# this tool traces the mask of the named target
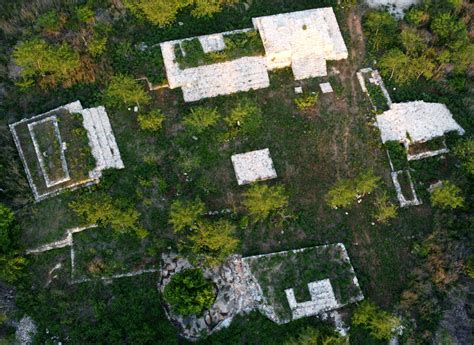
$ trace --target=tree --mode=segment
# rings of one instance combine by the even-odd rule
[[[398,28],[398,24],[396,20],[389,12],[383,11],[370,11],[367,15],[364,21],[364,28],[367,32],[369,42],[369,46],[376,51],[380,50],[382,47],[386,50],[391,48],[395,41],[396,36],[396,32]]]
[[[157,132],[163,127],[163,123],[165,119],[165,117],[161,111],[160,109],[155,109],[146,114],[140,113],[137,118],[140,129],[151,132]]]
[[[397,208],[394,204],[390,202],[387,194],[384,193],[377,196],[375,202],[375,208],[374,217],[376,221],[381,223],[385,223],[389,220],[395,218],[397,215]]]
[[[0,253],[6,254],[12,251],[12,249],[16,248],[19,234],[19,227],[16,222],[13,212],[9,208],[4,205],[0,203]]]
[[[336,183],[328,192],[325,197],[327,203],[331,208],[344,207],[349,207],[355,204],[357,198],[370,193],[377,188],[380,178],[374,175],[372,169],[360,174],[354,180],[342,179],[336,182]]]
[[[355,312],[352,319],[353,324],[362,326],[370,331],[371,336],[377,339],[383,340],[387,340],[391,339],[401,325],[400,319],[381,309],[371,302],[363,301],[358,307]]]
[[[427,45],[424,39],[422,38],[417,30],[410,28],[406,28],[402,30],[400,35],[402,44],[404,47],[407,55],[412,56],[417,56],[427,49]]]
[[[211,108],[203,106],[199,106],[191,109],[190,114],[186,116],[183,120],[183,124],[193,132],[198,133],[202,132],[210,127],[214,126],[219,120],[220,116],[216,108]]]
[[[172,225],[175,232],[178,233],[185,229],[196,228],[198,219],[202,216],[205,211],[205,206],[203,202],[197,199],[193,201],[186,201],[176,200],[171,204],[169,216],[169,223]]]
[[[429,18],[429,14],[423,10],[415,7],[411,7],[406,13],[405,18],[407,22],[412,24],[416,26],[420,26],[427,22]]]
[[[141,215],[137,210],[129,206],[125,207],[119,204],[120,200],[115,200],[110,196],[106,194],[94,193],[96,194],[88,194],[80,198],[76,201],[71,202],[69,206],[77,215],[81,217],[89,224],[95,224],[103,226],[108,226],[114,231],[120,234],[129,233],[135,233],[138,237],[143,238],[147,236],[148,232],[140,226],[139,222]]]
[[[19,245],[18,241],[20,233],[20,229],[15,219],[14,214],[8,207],[0,203],[0,279],[8,283],[14,283],[21,276],[26,265],[26,259],[19,254]]]
[[[308,326],[301,331],[298,336],[285,341],[283,345],[348,345],[349,343],[348,338],[337,335],[329,335],[325,334],[317,328],[311,327]]]
[[[59,14],[56,10],[52,10],[39,16],[36,23],[41,30],[45,34],[55,35],[59,33],[63,27],[66,21],[64,16]]]
[[[466,26],[463,21],[456,16],[449,13],[441,13],[432,20],[431,25],[431,29],[434,34],[437,35],[439,41],[443,43],[449,43],[451,46],[454,42],[458,43],[458,48],[464,43],[469,43]]]
[[[474,139],[469,139],[461,142],[454,148],[454,152],[457,157],[461,160],[462,164],[465,169],[469,174],[474,175]]]
[[[43,85],[54,85],[63,82],[72,77],[73,72],[80,66],[79,54],[73,50],[66,42],[58,46],[51,45],[40,39],[32,39],[23,42],[16,46],[12,54],[15,61],[22,69],[21,74],[22,78],[29,80],[38,77],[43,80]]]
[[[256,133],[260,128],[263,120],[262,117],[262,110],[255,101],[246,98],[239,101],[224,120],[228,127],[229,132],[228,135],[231,138],[236,137],[240,133],[244,135],[252,135]]]
[[[125,0],[124,3],[127,8],[135,15],[141,18],[145,18],[153,24],[163,26],[172,24],[175,21],[177,13],[187,7],[193,5],[192,15],[196,17],[210,16],[222,10],[222,6],[236,2],[236,0]]]
[[[11,284],[15,282],[23,275],[25,267],[27,262],[26,258],[22,257],[18,253],[12,254],[6,255],[0,254],[0,280],[4,281]]]
[[[409,58],[402,51],[396,48],[390,50],[381,57],[379,65],[381,72],[383,76],[389,76],[389,80],[395,75],[397,76],[396,80],[400,82],[405,81],[404,77],[403,70],[409,63]]]
[[[118,108],[119,107],[147,105],[152,100],[148,94],[138,82],[138,81],[131,77],[126,75],[119,74],[111,78],[104,93],[104,102],[110,107]]]
[[[271,215],[276,213],[283,215],[288,204],[288,197],[283,186],[280,185],[272,187],[264,184],[253,184],[244,194],[243,205],[247,208],[248,212],[255,222],[264,221]]]
[[[216,266],[220,264],[231,254],[235,252],[239,244],[239,240],[235,236],[235,227],[230,221],[224,220],[219,220],[214,222],[203,221],[199,221],[195,230],[191,231],[188,237],[189,244],[188,245],[192,253],[197,261],[207,266]]]
[[[445,209],[449,208],[454,209],[459,207],[463,207],[464,203],[464,198],[461,194],[461,189],[451,182],[447,180],[443,180],[441,186],[435,188],[431,194],[431,202],[433,206],[439,207]]]
[[[164,290],[164,299],[168,302],[175,313],[185,316],[194,315],[199,315],[205,310],[209,309],[215,301],[215,289],[211,281],[206,280],[201,270],[197,269],[187,269],[173,275],[170,281],[166,286]]]

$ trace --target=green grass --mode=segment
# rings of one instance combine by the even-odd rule
[[[176,60],[179,64],[181,69],[189,68],[221,62],[234,60],[246,56],[262,56],[264,53],[264,49],[260,37],[256,31],[252,30],[253,31],[229,34],[224,36],[224,41],[226,46],[223,50],[215,52],[205,53],[198,38],[182,41],[181,45],[176,43],[174,49]]]
[[[31,131],[35,137],[39,152],[43,160],[46,177],[53,183],[58,180],[64,179],[67,175],[67,171],[64,170],[62,164],[62,143],[58,137],[55,128],[55,120],[50,120],[44,122],[35,124],[31,129]]]
[[[148,249],[152,244],[150,240],[140,240],[136,236],[115,234],[111,229],[100,227],[98,228],[88,229],[79,233],[74,234],[73,243],[75,254],[75,262],[74,279],[108,277],[119,274],[137,271],[143,269],[156,268],[158,257],[149,254]]]

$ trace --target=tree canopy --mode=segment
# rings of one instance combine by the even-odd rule
[[[152,23],[156,25],[163,26],[172,24],[175,20],[178,12],[188,7],[192,7],[192,15],[195,17],[207,17],[221,11],[224,5],[235,3],[237,0],[125,0],[124,3],[127,8],[135,15],[142,18],[145,18]]]
[[[164,290],[164,299],[168,302],[175,313],[185,316],[194,315],[199,315],[205,310],[210,308],[214,302],[215,298],[215,290],[212,282],[206,280],[201,270],[199,269],[187,269],[173,275],[170,281],[166,286]]]
[[[120,107],[135,106],[135,105],[142,106],[149,104],[151,99],[147,92],[144,90],[143,86],[139,84],[137,80],[130,76],[119,74],[111,78],[104,93],[104,101],[107,106],[116,108]]]
[[[243,204],[248,211],[251,218],[256,222],[267,220],[269,216],[277,213],[282,214],[285,210],[288,204],[288,197],[283,186],[279,185],[275,186],[271,186],[264,184],[253,184],[244,194]]]
[[[371,302],[363,301],[356,310],[352,319],[353,324],[362,326],[370,331],[370,333],[374,338],[382,340],[387,340],[391,339],[401,325],[400,319],[381,309]]]

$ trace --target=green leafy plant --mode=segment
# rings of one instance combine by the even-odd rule
[[[319,98],[319,93],[307,93],[309,94],[304,94],[299,96],[294,99],[294,102],[297,107],[300,111],[303,111],[311,108],[315,106]]]
[[[280,185],[276,186],[270,186],[263,184],[253,184],[244,194],[243,206],[245,206],[254,222],[264,221],[268,219],[271,215],[278,214],[283,216],[288,205],[288,197],[283,186]]]
[[[220,264],[231,254],[235,252],[239,244],[239,240],[235,236],[235,231],[236,227],[229,220],[219,220],[214,222],[203,221],[199,221],[195,230],[188,235],[188,245],[191,251],[194,256],[194,260],[199,262],[207,266],[216,266]]]
[[[455,155],[461,160],[462,164],[465,169],[469,174],[474,175],[474,139],[469,139],[459,143],[455,146],[454,151]]]
[[[382,340],[388,340],[394,336],[397,330],[401,325],[400,319],[381,309],[371,302],[363,301],[358,307],[355,312],[352,319],[353,324],[362,326],[370,331],[370,333],[374,338]]]
[[[170,281],[166,286],[163,293],[164,299],[168,302],[175,313],[185,316],[194,315],[199,315],[205,310],[211,307],[215,300],[215,289],[211,281],[206,280],[201,270],[197,269],[188,269],[173,275]]]
[[[381,223],[385,223],[397,216],[397,208],[394,204],[389,201],[389,196],[385,193],[377,195],[375,202],[375,208],[374,217],[376,221]]]
[[[446,209],[453,209],[465,206],[464,205],[464,198],[461,194],[461,190],[458,186],[447,180],[443,180],[441,186],[435,188],[431,194],[431,201],[432,205],[438,207]]]
[[[125,207],[119,204],[117,200],[112,199],[112,197],[106,194],[94,193],[96,194],[87,194],[77,200],[70,203],[69,206],[74,212],[85,220],[89,224],[96,224],[104,226],[108,226],[114,231],[118,233],[133,233],[142,238],[148,236],[148,233],[139,223],[141,215],[137,210],[129,206]]]
[[[119,107],[147,105],[151,100],[151,98],[141,85],[135,79],[130,76],[119,74],[111,78],[104,93],[104,101],[108,106],[117,108]]]
[[[235,138],[239,134],[250,136],[256,133],[260,128],[263,120],[262,117],[262,110],[255,101],[245,98],[237,102],[237,103],[230,112],[228,116],[224,120],[228,128],[227,138]]]
[[[169,215],[169,222],[173,227],[174,231],[178,233],[185,229],[194,228],[197,226],[197,221],[202,215],[205,211],[205,206],[203,202],[199,200],[189,201],[175,200],[171,205]]]
[[[349,345],[349,338],[340,336],[333,334],[329,335],[322,332],[320,329],[308,326],[302,330],[298,336],[291,338],[283,343],[283,345]]]
[[[165,117],[160,109],[155,109],[145,114],[143,113],[139,114],[137,118],[137,119],[140,129],[151,132],[157,132],[163,127],[163,123],[165,119]]]
[[[360,174],[354,180],[344,179],[340,180],[330,189],[325,198],[328,205],[333,208],[342,207],[349,207],[354,205],[358,196],[361,197],[372,192],[372,191],[376,189],[380,180],[380,177],[375,176],[372,170],[367,170],[369,171]]]
[[[190,114],[186,116],[183,120],[183,124],[193,132],[196,133],[200,133],[209,128],[215,125],[219,121],[220,116],[216,108],[211,108],[202,106],[198,106],[191,109]]]

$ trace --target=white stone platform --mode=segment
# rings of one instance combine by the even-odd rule
[[[253,151],[245,153],[233,155],[231,158],[234,168],[238,184],[241,185],[249,184],[254,182],[272,179],[277,177],[277,174],[274,168],[269,149],[267,148],[262,150]]]

